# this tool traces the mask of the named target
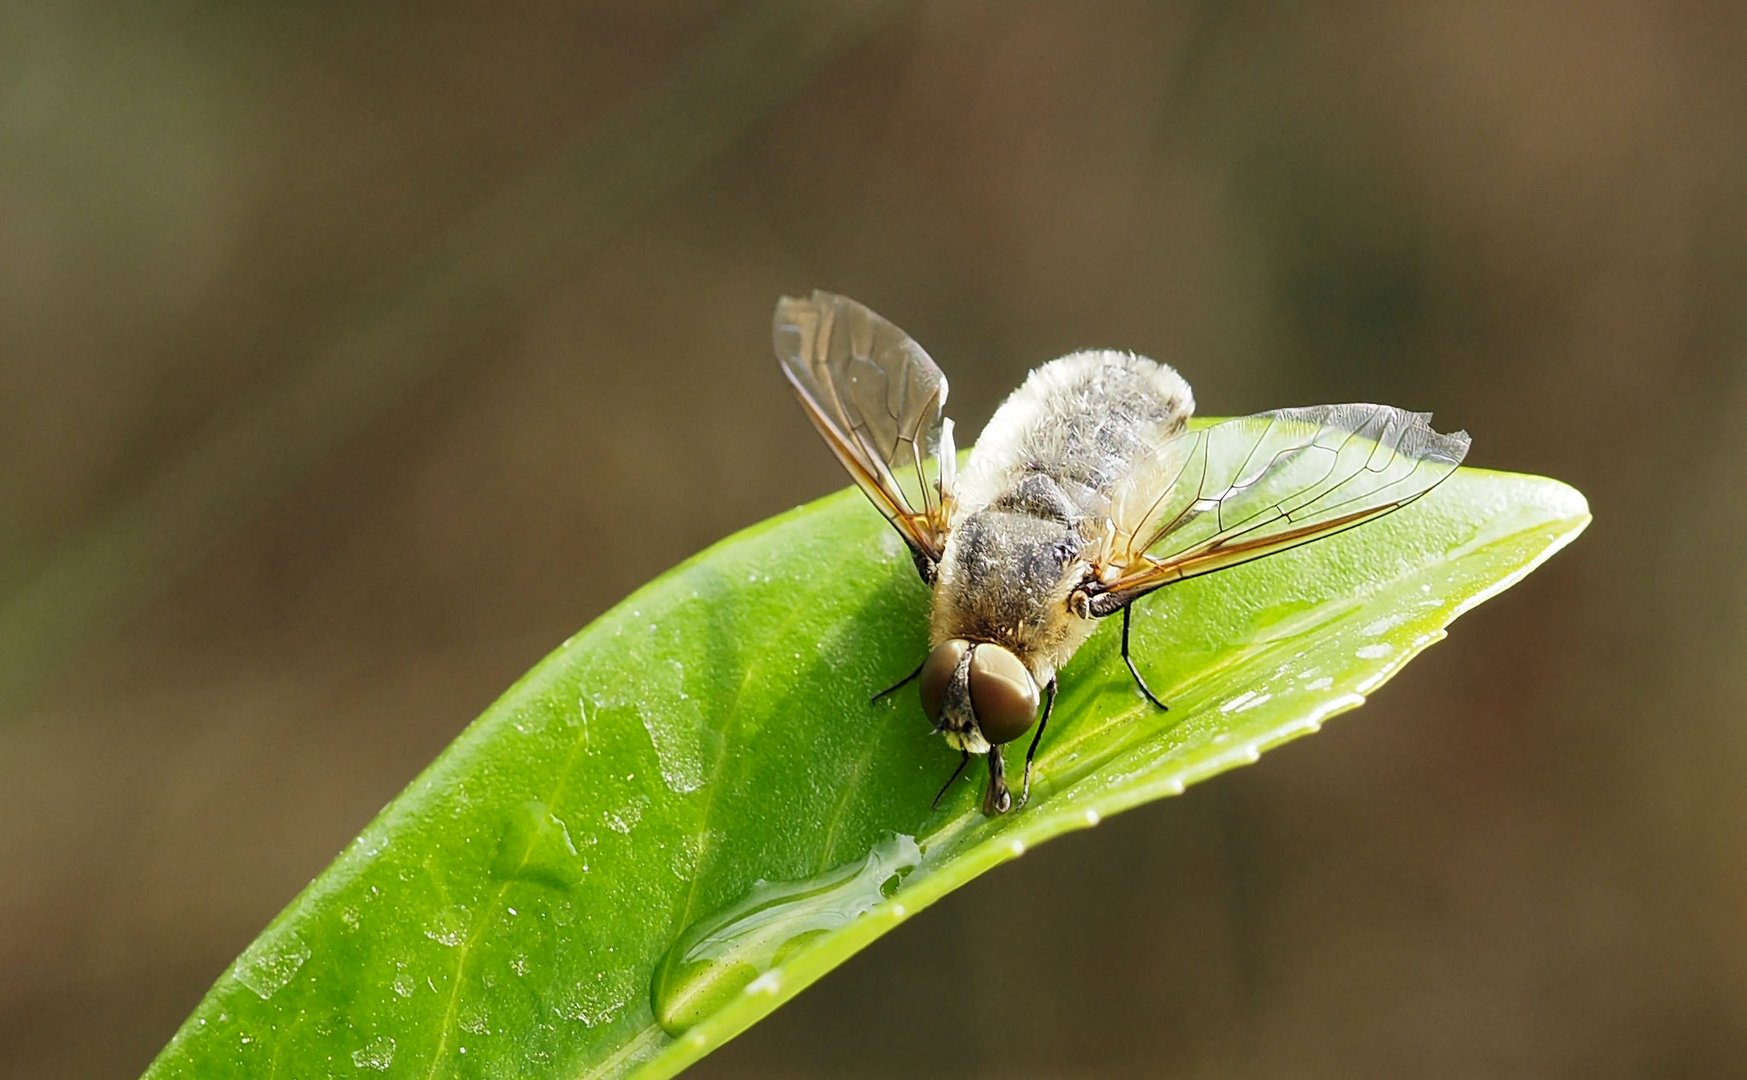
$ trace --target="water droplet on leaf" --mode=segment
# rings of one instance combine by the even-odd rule
[[[465,938],[468,921],[466,910],[458,906],[452,906],[439,912],[435,915],[431,924],[424,929],[424,936],[447,947],[459,946]]]
[[[380,1071],[388,1069],[393,1061],[396,1048],[396,1041],[390,1036],[379,1036],[364,1046],[352,1052],[351,1057],[355,1067],[362,1069],[366,1068]]]
[[[628,835],[640,820],[643,812],[651,800],[646,796],[638,795],[616,810],[603,811],[603,818],[608,827],[614,831]]]
[[[695,703],[690,703],[680,684],[683,679],[683,666],[677,661],[669,661],[674,672],[677,700],[655,701],[637,705],[638,715],[655,749],[660,773],[666,786],[675,793],[686,794],[695,791],[703,785],[704,757],[701,732],[702,716]]]
[[[816,937],[847,925],[885,901],[885,884],[917,867],[922,857],[913,837],[896,833],[879,844],[863,858],[840,866],[815,877],[796,881],[758,882],[739,900],[684,929],[658,967],[650,990],[653,1010],[662,1028],[676,1037],[771,973],[784,960]],[[761,988],[773,993],[779,984],[771,977]]]
[[[232,969],[236,979],[255,993],[263,1000],[269,999],[292,979],[311,954],[310,947],[293,932],[274,935],[270,933],[255,942],[238,958]]]
[[[576,885],[585,871],[585,867],[565,825],[541,802],[529,801],[513,812],[502,833],[493,859],[492,873],[499,878],[523,880],[566,890]]]
[[[463,1012],[458,1021],[460,1027],[467,1032],[477,1035],[489,1034],[490,1029],[488,1016],[483,1008],[475,1006],[470,1008]]]

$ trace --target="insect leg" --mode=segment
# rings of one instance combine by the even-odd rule
[[[962,750],[960,763],[946,782],[939,791],[931,804],[931,808],[937,808],[940,801],[966,768],[970,755],[969,750]]]
[[[1052,712],[1058,686],[1057,680],[1052,678],[1045,688],[1046,696],[1042,714],[1035,734],[1028,748],[1024,769],[1022,789],[1019,803],[1022,807],[1028,801],[1033,759],[1045,728]]]
[[[1132,610],[1132,604],[1123,608],[1123,621],[1121,655],[1127,667],[1138,686],[1147,699],[1161,710],[1168,710],[1167,706],[1152,692],[1131,658],[1130,651],[1130,625]]]
[[[914,670],[896,683],[877,693],[870,700],[870,704],[878,703],[881,699],[893,693],[917,678],[926,664],[926,658]]]
[[[1012,798],[1005,781],[1002,747],[994,746],[988,751],[989,785],[984,797],[983,810],[986,816],[996,816],[1006,812],[1012,807]]]

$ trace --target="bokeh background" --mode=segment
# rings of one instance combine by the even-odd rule
[[[0,1074],[71,1077],[137,1074],[240,948],[475,714],[544,652],[654,574],[729,532],[843,484],[774,372],[767,323],[775,296],[819,286],[861,297],[914,333],[950,372],[961,431],[970,435],[1028,368],[1075,346],[1127,346],[1177,363],[1212,416],[1339,399],[1424,407],[1474,434],[1473,464],[1557,475],[1589,494],[1597,524],[1529,581],[1472,614],[1362,711],[1250,768],[1026,856],[930,910],[709,1060],[699,1075],[1727,1076],[1747,1061],[1747,834],[1747,9],[1679,4],[740,3],[0,5]]]

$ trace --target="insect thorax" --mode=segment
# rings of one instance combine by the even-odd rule
[[[936,642],[955,637],[1003,644],[1036,672],[1048,676],[1090,632],[1090,624],[1067,609],[1067,595],[1086,572],[1081,556],[1085,542],[1074,506],[1050,477],[1032,472],[988,507],[968,514],[953,532],[940,565],[935,590],[932,636]]]

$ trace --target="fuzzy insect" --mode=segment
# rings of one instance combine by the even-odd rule
[[[805,299],[782,298],[773,317],[776,355],[806,414],[854,480],[904,539],[932,596],[929,654],[916,671],[876,698],[918,677],[926,715],[962,757],[942,796],[975,754],[987,756],[989,777],[983,811],[999,815],[1013,806],[1000,747],[1036,727],[1027,752],[1018,802],[1028,799],[1033,760],[1056,698],[1057,674],[1105,616],[1122,613],[1122,657],[1143,695],[1163,710],[1129,655],[1129,622],[1132,602],[1161,587],[1318,540],[1377,518],[1422,496],[1455,470],[1470,446],[1467,433],[1438,434],[1428,416],[1382,405],[1350,404],[1280,409],[1189,431],[1194,401],[1188,384],[1169,366],[1131,353],[1082,350],[1035,369],[995,412],[959,475],[946,403],[948,382],[924,350],[900,329],[853,299],[818,291]]]

